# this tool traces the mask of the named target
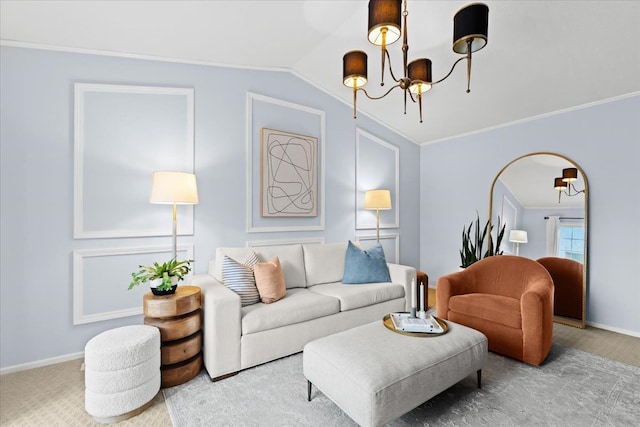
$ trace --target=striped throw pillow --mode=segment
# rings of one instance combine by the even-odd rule
[[[256,286],[253,270],[253,266],[259,261],[255,252],[251,252],[243,263],[241,263],[225,255],[223,259],[222,268],[222,273],[224,285],[235,292],[240,296],[242,306],[251,305],[260,302],[260,298],[258,290]]]

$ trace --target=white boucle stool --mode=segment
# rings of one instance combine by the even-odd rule
[[[160,388],[161,378],[160,366],[161,362],[160,343],[160,333],[157,327],[145,325],[132,325],[118,328],[103,332],[90,340],[85,347],[85,410],[99,423],[114,423],[135,416],[149,407]]]

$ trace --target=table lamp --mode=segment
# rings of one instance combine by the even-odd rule
[[[177,217],[176,213],[178,204],[198,204],[198,197],[196,179],[195,175],[190,173],[167,171],[153,172],[153,180],[150,198],[150,202],[156,204],[173,204],[173,221],[172,225],[173,235],[173,259],[177,258]]]

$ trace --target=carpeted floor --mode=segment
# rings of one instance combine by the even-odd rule
[[[578,350],[555,344],[543,366],[536,367],[490,353],[487,367],[483,371],[483,389],[478,389],[473,375],[388,425],[392,427],[415,426],[637,426],[640,419],[640,369]],[[186,384],[164,390],[165,398],[173,424],[180,427],[215,426],[351,426],[357,425],[331,401],[315,388],[310,403],[306,398],[306,380],[302,373],[302,354],[298,354],[244,371],[232,378],[213,384],[205,373]]]
[[[0,426],[45,426],[49,427],[98,426],[84,410],[84,373],[80,369],[83,360],[79,359],[54,365],[37,368],[0,376]],[[615,360],[640,367],[640,338],[629,336],[591,327],[583,330],[563,325],[554,324],[554,343],[579,349]],[[156,397],[153,406],[134,418],[112,425],[117,426],[172,426],[163,394],[161,391]],[[576,400],[581,396],[581,392],[576,395]],[[640,402],[640,397],[636,397],[636,402]],[[213,411],[220,409],[212,406]]]

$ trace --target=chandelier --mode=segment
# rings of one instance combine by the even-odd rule
[[[487,44],[488,16],[488,5],[476,3],[465,6],[454,15],[453,44],[453,51],[464,56],[455,61],[450,70],[444,77],[436,81],[432,79],[432,62],[426,58],[416,59],[408,63],[407,8],[407,0],[404,0],[403,10],[401,10],[402,0],[369,0],[368,42],[381,47],[381,80],[380,85],[384,86],[385,63],[387,59],[389,72],[395,84],[380,96],[370,96],[363,87],[367,82],[367,55],[364,51],[358,50],[347,52],[343,57],[343,85],[353,89],[353,117],[356,118],[357,91],[362,91],[369,99],[376,100],[383,98],[396,88],[401,88],[404,92],[404,114],[406,114],[407,96],[415,103],[415,94],[419,107],[420,123],[422,123],[422,95],[434,85],[443,81],[451,75],[456,65],[462,60],[467,59],[467,93],[470,93],[470,82],[472,53],[481,49]],[[396,79],[391,66],[391,58],[386,46],[398,41],[402,35],[403,76]]]
[[[572,197],[585,192],[585,189],[578,191],[572,183],[578,179],[578,172],[577,168],[565,168],[562,172],[562,177],[556,177],[554,180],[554,187],[558,192],[558,203],[560,203],[562,194]]]

